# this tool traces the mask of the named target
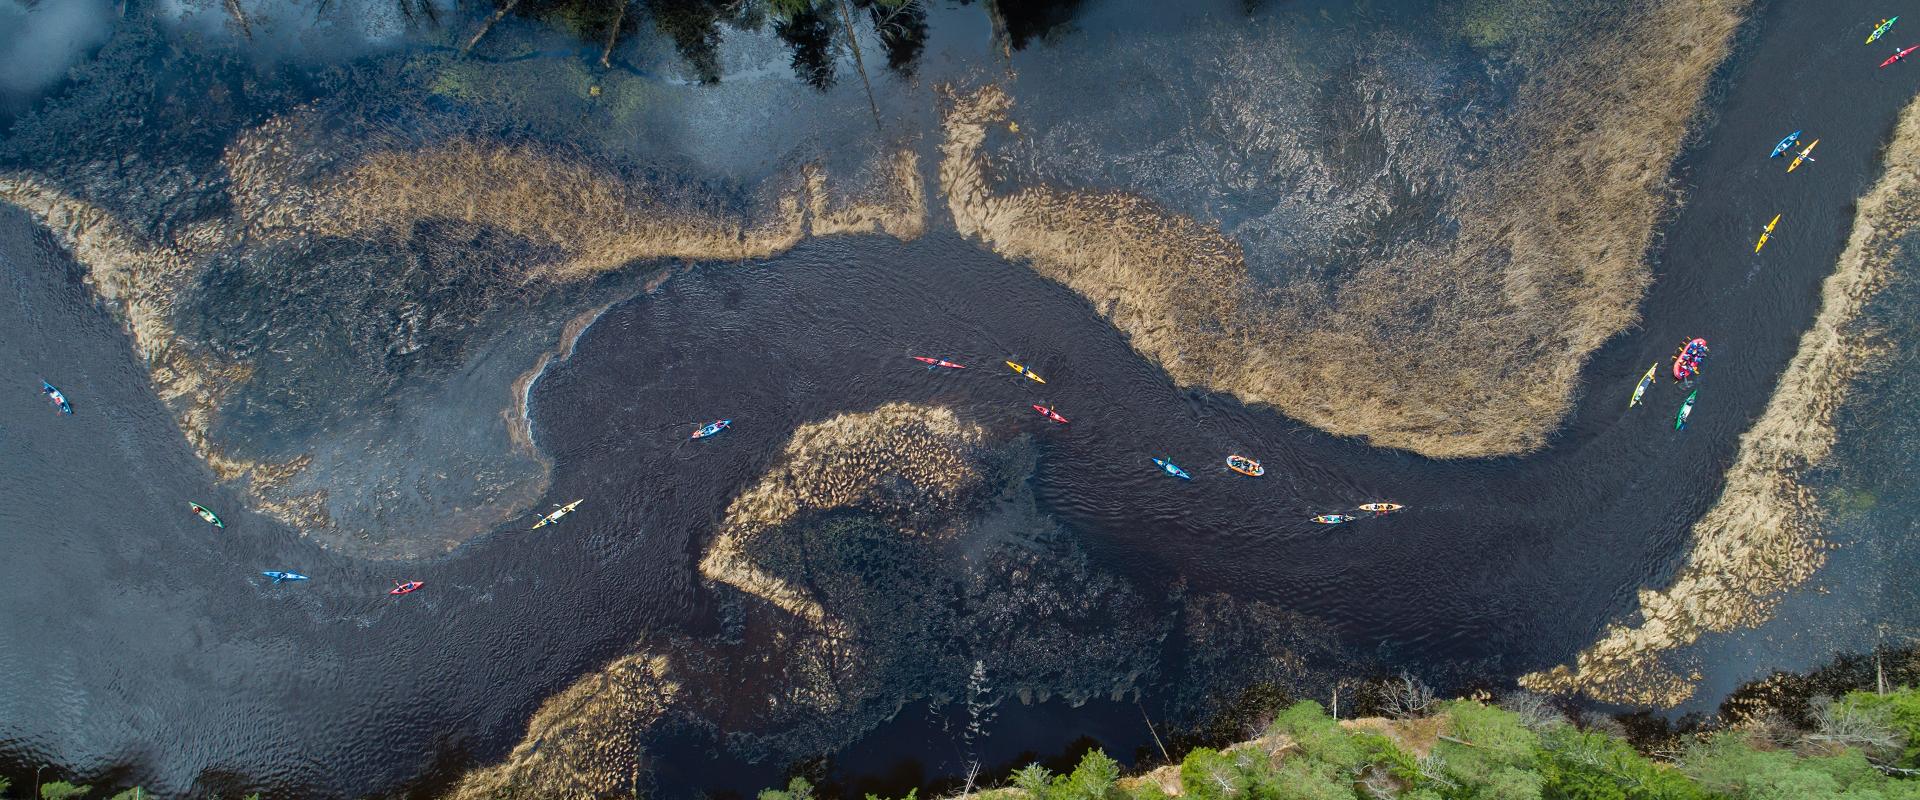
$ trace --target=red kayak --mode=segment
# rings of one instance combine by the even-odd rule
[[[1902,60],[1917,49],[1920,49],[1920,43],[1902,50],[1900,50],[1879,65],[1883,68]]]
[[[417,581],[409,581],[404,583],[396,582],[394,589],[390,590],[389,595],[402,595],[411,593],[421,588],[425,582]]]
[[[1050,407],[1035,404],[1031,407],[1041,414],[1054,422],[1062,424],[1068,423],[1068,420],[1056,412]]]
[[[965,369],[963,365],[944,360],[926,357],[914,356],[913,359],[927,364],[931,367],[938,367],[954,369]]]

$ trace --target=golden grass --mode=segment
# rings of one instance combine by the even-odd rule
[[[642,734],[670,708],[681,694],[681,685],[670,677],[666,657],[641,653],[622,657],[578,680],[569,688],[546,701],[530,721],[526,735],[502,763],[468,772],[448,796],[451,800],[490,800],[503,797],[570,798],[626,796],[640,764]]]
[[[963,503],[983,481],[978,459],[986,436],[981,427],[961,420],[950,409],[892,402],[869,412],[844,414],[796,428],[775,466],[730,504],[724,524],[701,560],[700,571],[707,579],[734,586],[815,625],[827,624],[827,612],[804,591],[758,568],[751,559],[756,540],[803,513],[842,508],[858,508],[890,516],[902,528],[931,536],[950,528]]]
[[[1845,399],[1858,366],[1871,360],[1871,343],[1844,331],[1885,283],[1900,240],[1920,218],[1920,100],[1905,108],[1884,159],[1888,170],[1860,201],[1849,243],[1823,287],[1821,309],[1759,419],[1741,438],[1739,453],[1716,505],[1693,526],[1693,547],[1681,573],[1666,590],[1641,590],[1638,623],[1613,625],[1571,665],[1523,676],[1521,684],[1535,690],[1586,694],[1602,701],[1635,705],[1675,705],[1693,694],[1691,682],[1663,663],[1663,653],[1696,642],[1703,634],[1753,626],[1769,618],[1782,593],[1805,582],[1825,560],[1813,523],[1818,512],[1812,493],[1797,482],[1798,475],[1827,456],[1834,443],[1833,413]]]
[[[1604,340],[1631,325],[1650,275],[1643,258],[1659,216],[1671,203],[1665,176],[1711,72],[1723,57],[1747,0],[1660,3],[1591,38],[1579,55],[1546,69],[1520,93],[1520,149],[1505,155],[1507,167],[1480,171],[1450,209],[1460,233],[1449,243],[1411,247],[1406,253],[1361,267],[1326,294],[1318,290],[1268,291],[1254,286],[1241,248],[1218,230],[1125,193],[1066,192],[1042,186],[996,191],[984,148],[988,127],[1004,123],[1012,102],[998,86],[946,95],[940,186],[959,231],[1079,292],[1176,380],[1267,405],[1329,432],[1442,458],[1515,454],[1540,448],[1569,408],[1583,362]]]

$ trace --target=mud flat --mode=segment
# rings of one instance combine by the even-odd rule
[[[1447,209],[1459,232],[1446,241],[1417,244],[1323,286],[1259,287],[1239,243],[1212,226],[1131,194],[1001,185],[992,168],[988,131],[1008,124],[1015,102],[1000,86],[945,91],[940,188],[959,231],[1079,292],[1176,380],[1271,406],[1323,430],[1442,459],[1515,454],[1539,449],[1570,408],[1583,361],[1607,339],[1633,324],[1651,273],[1644,259],[1656,222],[1676,201],[1666,177],[1711,74],[1724,57],[1747,4],[1742,0],[1645,3],[1539,71],[1518,94],[1513,151],[1500,156],[1511,168],[1480,170]],[[1375,363],[1391,363],[1391,380],[1353,381],[1350,375]],[[1510,392],[1516,380],[1533,388]]]
[[[1753,626],[1769,618],[1782,593],[1807,581],[1825,560],[1815,524],[1821,511],[1799,477],[1827,458],[1835,443],[1834,412],[1844,402],[1861,365],[1872,360],[1874,343],[1850,329],[1887,280],[1899,243],[1920,216],[1920,103],[1916,101],[1903,111],[1883,160],[1888,170],[1859,202],[1852,233],[1834,271],[1824,282],[1820,310],[1759,419],[1743,436],[1720,498],[1692,529],[1693,544],[1685,566],[1669,588],[1640,591],[1638,620],[1610,626],[1600,640],[1579,654],[1573,663],[1522,677],[1521,684],[1534,690],[1585,694],[1610,703],[1673,706],[1692,696],[1692,683],[1667,663],[1668,654],[1709,634]]]

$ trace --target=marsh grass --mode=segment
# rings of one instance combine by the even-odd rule
[[[1724,56],[1746,0],[1643,3],[1542,67],[1520,91],[1514,145],[1460,190],[1445,213],[1459,232],[1447,241],[1424,240],[1332,277],[1332,285],[1308,281],[1267,289],[1253,279],[1240,244],[1216,229],[1130,194],[1064,191],[1044,186],[1001,188],[985,151],[988,129],[1006,123],[1013,100],[995,85],[968,92],[946,91],[940,186],[959,229],[1079,292],[1178,381],[1269,404],[1320,429],[1440,458],[1517,454],[1540,448],[1570,408],[1583,362],[1601,343],[1637,321],[1636,306],[1651,278],[1644,258],[1659,219],[1676,201],[1666,176],[1711,73]]]

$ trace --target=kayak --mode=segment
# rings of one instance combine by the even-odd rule
[[[1657,368],[1657,362],[1651,365],[1634,390],[1628,408],[1636,407],[1641,401],[1646,390],[1654,381]]]
[[[1062,424],[1067,424],[1068,420],[1054,411],[1051,407],[1035,404],[1031,407],[1041,414],[1054,422]]]
[[[1259,477],[1264,475],[1265,469],[1257,460],[1243,456],[1235,454],[1227,456],[1226,463],[1229,469],[1235,472],[1252,477]]]
[[[1673,380],[1678,381],[1686,381],[1698,376],[1702,364],[1708,352],[1706,339],[1694,338],[1681,347],[1674,359],[1672,370]]]
[[[1694,406],[1697,395],[1697,389],[1688,395],[1677,415],[1675,429],[1678,430],[1684,430],[1689,417]]]
[[[1312,521],[1319,524],[1339,524],[1355,520],[1356,517],[1340,514],[1326,514],[1314,517]]]
[[[690,439],[697,439],[709,437],[717,434],[726,429],[730,426],[731,419],[721,419],[703,426],[691,434]]]
[[[1782,215],[1778,213],[1765,227],[1754,249],[1754,253],[1758,253],[1764,246],[1769,241],[1770,237]]]
[[[224,528],[224,523],[216,514],[209,509],[195,502],[190,501],[189,504],[192,510],[197,514],[205,521],[219,528]]]
[[[298,573],[283,571],[264,571],[261,574],[272,579],[273,584],[278,584],[284,581],[304,581],[309,580],[309,577]]]
[[[1789,173],[1793,171],[1804,161],[1813,161],[1810,154],[1820,141],[1819,139],[1815,139],[1803,150],[1802,150],[1790,164],[1787,170]]]
[[[1796,130],[1782,139],[1771,152],[1769,157],[1772,158],[1779,156],[1795,144],[1803,132],[1802,130]]]
[[[1185,480],[1191,480],[1191,476],[1181,468],[1169,461],[1156,457],[1151,460],[1162,468],[1161,469],[1169,475]]]
[[[71,405],[57,388],[43,380],[43,392],[61,414],[69,415],[73,413]]]
[[[421,581],[408,581],[404,583],[396,581],[395,588],[389,591],[389,595],[403,595],[411,593],[421,588],[425,583]]]
[[[1359,510],[1371,512],[1377,515],[1390,513],[1405,508],[1401,503],[1369,503],[1358,506]]]
[[[538,529],[549,524],[556,523],[573,511],[584,501],[577,500],[564,506],[555,505],[555,510],[547,514],[534,524],[531,529]]]
[[[964,366],[956,363],[940,359],[918,356],[913,356],[912,359],[928,364],[930,369],[932,368],[941,367],[953,369],[964,369]]]
[[[1020,374],[1038,383],[1045,384],[1045,380],[1033,372],[1028,368],[1018,363],[1010,361],[1004,361],[1016,374]]]
[[[1902,60],[1915,50],[1920,49],[1920,45],[1915,45],[1898,51],[1880,64],[1881,68]]]
[[[1877,40],[1887,32],[1897,20],[1898,15],[1880,22],[1865,41],[1866,44],[1871,44]]]

